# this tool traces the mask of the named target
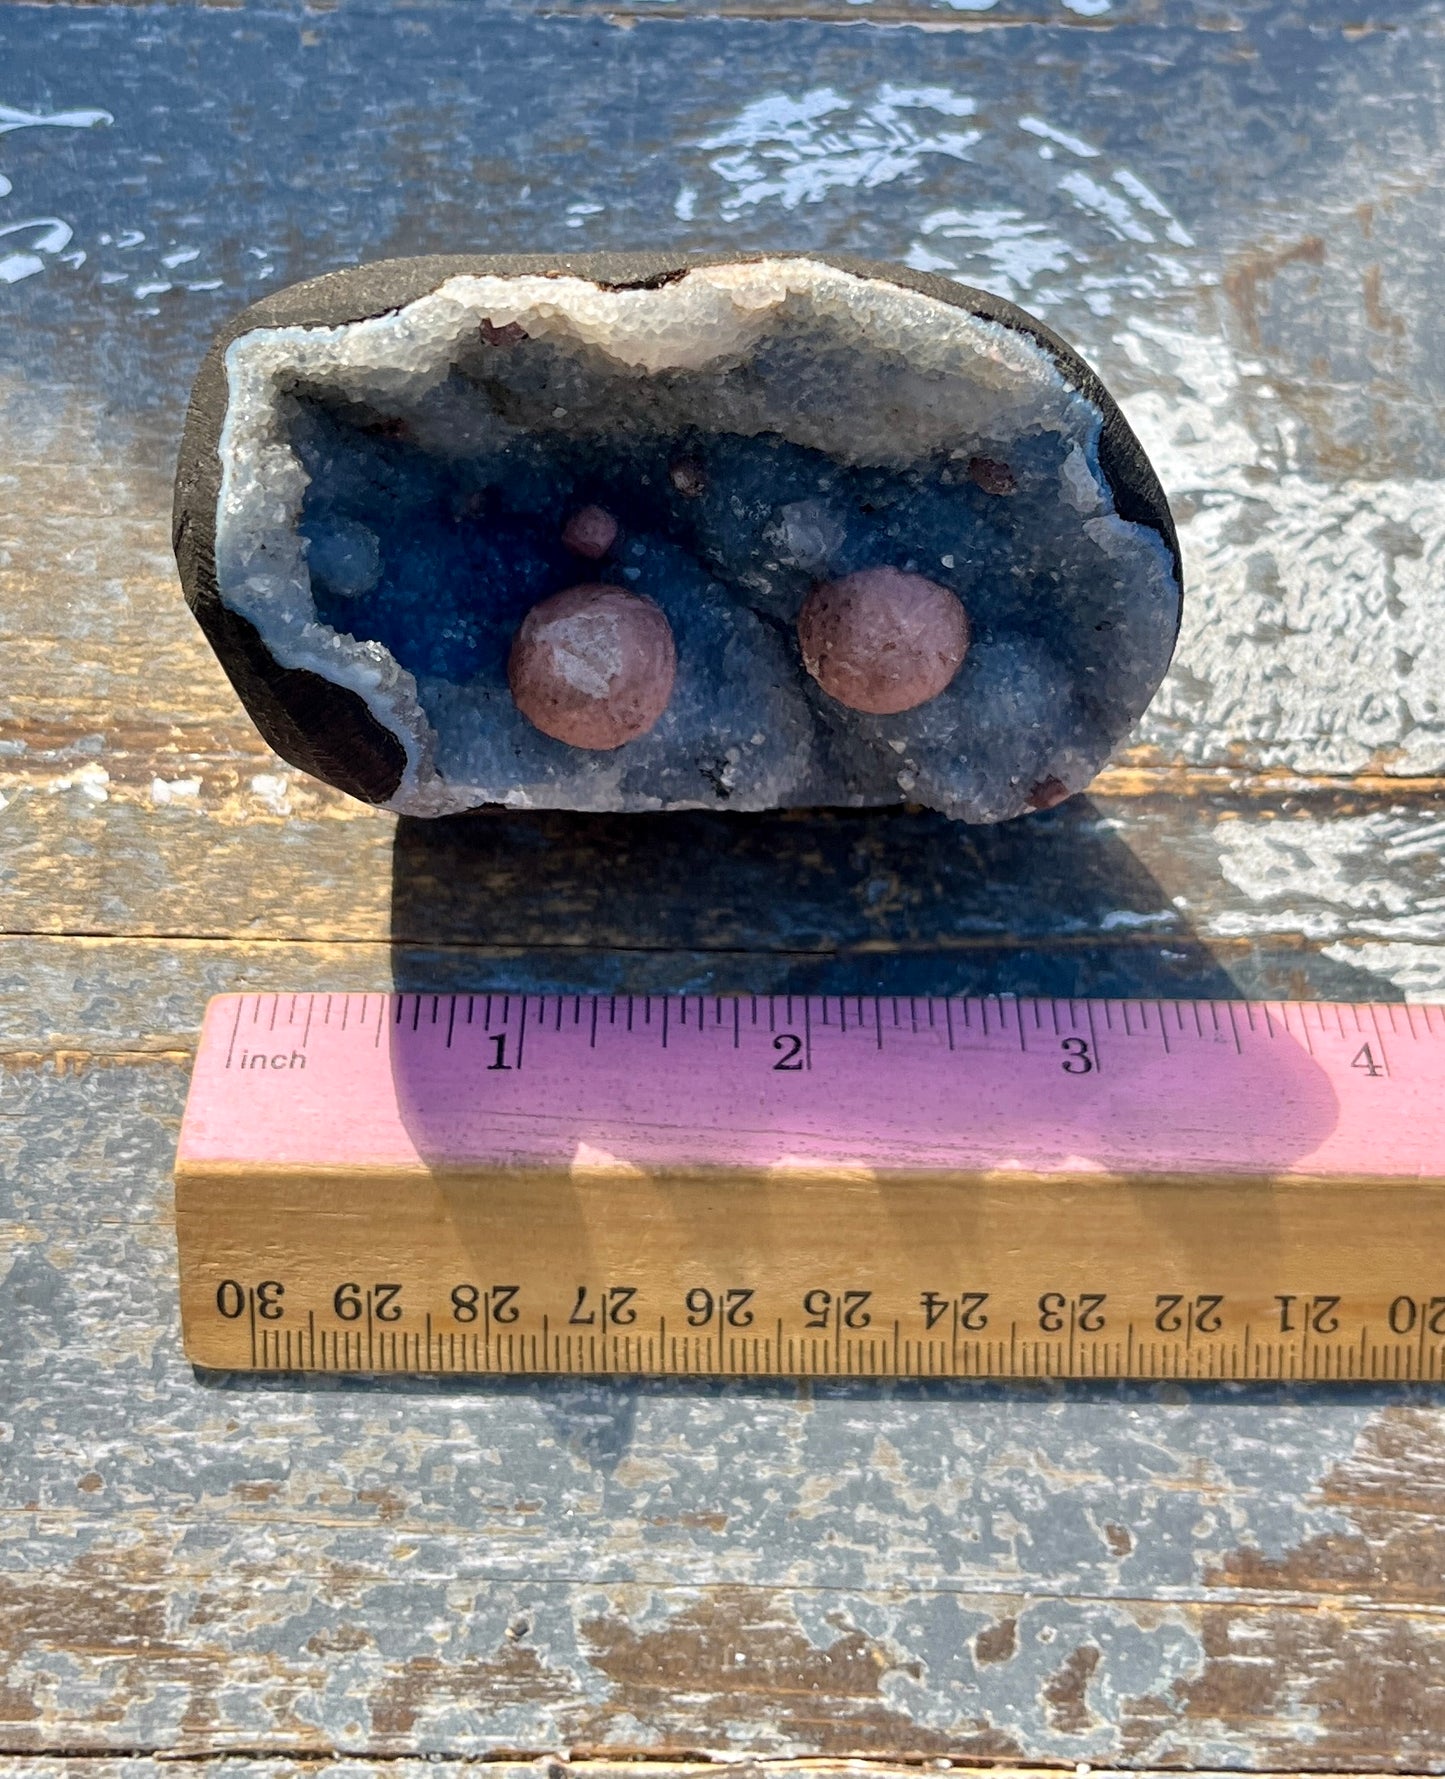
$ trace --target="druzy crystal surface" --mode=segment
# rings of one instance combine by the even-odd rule
[[[253,327],[228,345],[214,555],[219,600],[250,623],[280,669],[304,669],[358,695],[405,756],[391,808],[431,816],[489,804],[623,810],[919,803],[972,822],[1004,819],[1082,788],[1143,710],[1168,664],[1180,613],[1176,558],[1157,526],[1122,517],[1101,460],[1102,408],[1033,336],[898,284],[801,258],[696,267],[650,288],[613,288],[570,275],[457,275],[394,311],[332,326]],[[609,584],[654,601],[672,627],[677,669],[668,707],[646,733],[606,752],[567,744],[529,723],[508,688],[508,653],[530,609],[577,582]],[[803,667],[797,620],[814,586],[883,567],[922,577],[956,595],[967,616],[968,653],[941,693],[897,715],[870,715],[832,699]],[[576,515],[599,512],[616,523],[602,551],[577,553]]]

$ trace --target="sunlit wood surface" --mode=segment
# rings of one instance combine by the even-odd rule
[[[980,992],[1445,999],[1445,496],[1441,496],[1443,8],[1410,0],[858,0],[385,0],[194,7],[0,4],[0,1775],[145,1779],[174,1770],[454,1778],[466,1757],[762,1755],[1347,1772],[1445,1768],[1445,1415],[1434,1389],[556,1382],[323,1385],[194,1375],[179,1352],[169,1169],[205,998],[216,990],[438,988]],[[1025,823],[977,831],[910,814],[600,819],[525,814],[399,825],[292,772],[261,745],[183,606],[168,548],[170,477],[188,381],[220,320],[268,288],[365,257],[424,251],[657,245],[828,247],[943,270],[1017,298],[1074,341],[1124,400],[1180,516],[1190,595],[1176,669],[1134,740],[1089,796]]]

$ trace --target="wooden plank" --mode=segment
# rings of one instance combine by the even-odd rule
[[[145,731],[252,753],[255,745],[173,595],[162,495],[188,375],[219,318],[267,285],[371,253],[444,247],[475,236],[475,190],[487,189],[489,237],[547,245],[626,244],[667,214],[678,244],[847,241],[1016,294],[1069,334],[1117,386],[1179,505],[1194,587],[1176,674],[1140,732],[1135,760],[1407,775],[1445,771],[1445,726],[1431,689],[1445,674],[1429,598],[1445,525],[1432,470],[1432,211],[1441,150],[1430,124],[1440,97],[1427,7],[1373,33],[1309,27],[1287,8],[1258,6],[1223,33],[1121,23],[1106,31],[1030,27],[960,35],[691,18],[683,33],[505,11],[476,39],[450,6],[410,13],[347,7],[309,23],[294,80],[295,20],[258,11],[238,36],[224,14],[181,9],[156,16],[139,51],[122,11],[15,9],[6,34],[13,79],[34,84],[62,41],[71,102],[119,121],[82,130],[18,130],[4,139],[18,202],[71,230],[83,268],[37,250],[38,271],[12,287],[24,351],[0,349],[8,475],[27,492],[21,525],[9,524],[11,635],[27,638],[7,692],[11,741],[48,744],[77,759],[96,733],[127,751],[122,709]],[[1390,159],[1358,168],[1297,150],[1311,118],[1389,116]],[[252,197],[228,222],[206,211],[204,195],[244,163]],[[364,128],[348,116],[356,58],[389,67],[388,85],[367,95]],[[185,102],[145,122],[144,95],[158,65]],[[94,193],[126,191],[129,235],[101,220]],[[86,523],[86,511],[117,505],[116,484],[134,489],[125,525]],[[221,91],[246,93],[245,115],[215,117]],[[611,128],[617,92],[630,94],[626,143]],[[415,179],[428,198],[402,218],[397,197]],[[326,164],[315,161],[313,119],[330,119]],[[267,117],[263,152],[245,118]]]
[[[517,983],[507,957],[533,956],[527,987],[758,990],[784,986],[933,993],[991,981],[997,991],[1061,993],[1085,981],[1125,994],[1265,992],[1426,998],[1445,919],[1438,799],[1398,790],[1389,801],[1348,791],[1083,798],[1029,821],[979,830],[908,812],[600,818],[501,811],[444,823],[394,822],[288,772],[219,771],[205,778],[151,756],[152,782],[109,779],[99,762],[11,784],[0,822],[7,919],[12,932],[393,946],[399,986],[485,986]],[[1411,983],[1392,975],[1396,946],[1410,947]]]
[[[1427,1398],[1166,1386],[1037,1392],[984,1386],[731,1385],[394,1383],[384,1392],[192,1375],[178,1349],[168,1173],[186,1071],[161,1057],[145,1065],[12,1068],[3,1079],[5,1278],[0,1283],[0,1545],[0,1720],[9,1749],[486,1751],[570,1747],[936,1754],[1202,1762],[1223,1745],[1253,1766],[1280,1764],[1307,1734],[1323,1765],[1433,1766],[1439,1749],[1442,1416]]]
[[[1033,958],[1025,951],[986,947],[942,959],[934,954],[887,954],[862,958],[736,957],[663,949],[641,955],[578,949],[559,956],[520,950],[329,944],[11,937],[0,939],[0,1067],[18,1072],[159,1065],[188,1070],[205,1002],[217,992],[385,992],[395,985],[430,992],[477,990],[616,993],[741,992],[756,984],[761,992],[995,993],[1011,982],[1018,992],[1073,993],[1133,996],[1148,992],[1228,998],[1239,992],[1272,999],[1291,992],[1321,999],[1360,983],[1348,960],[1363,954],[1380,983],[1396,978],[1412,999],[1440,1001],[1445,991],[1439,948],[1386,943],[1328,947],[1328,951],[1256,941],[1192,951],[1166,943],[1092,944]]]
[[[387,1757],[380,1761],[350,1757],[307,1756],[296,1759],[228,1755],[214,1760],[190,1759],[186,1769],[204,1779],[383,1779],[466,1779],[477,1772],[477,1762]],[[540,1762],[488,1761],[488,1772],[502,1779],[565,1779],[717,1779],[717,1763],[650,1759],[645,1761],[578,1760],[553,1755]],[[27,1779],[171,1779],[175,1762],[134,1756],[78,1756],[0,1757],[0,1779],[22,1774]],[[875,1760],[748,1760],[747,1770],[765,1779],[912,1779],[918,1768]],[[989,1764],[990,1779],[1054,1779],[1059,1768]],[[1097,1779],[1166,1779],[1162,1769],[1089,1769]],[[1299,1769],[1262,1775],[1259,1779],[1305,1779]],[[1308,1779],[1348,1779],[1344,1772],[1316,1773],[1311,1769]],[[1198,1773],[1198,1779],[1229,1779],[1228,1773],[1214,1770]]]
[[[1429,1395],[1269,1390],[567,1385],[321,1389],[194,1376],[179,1358],[168,1175],[195,1026],[207,993],[231,987],[455,987],[1327,994],[1444,994],[1434,803],[1444,771],[1438,462],[1440,86],[1436,5],[1168,7],[1116,0],[1107,14],[877,0],[844,18],[717,18],[727,5],[509,6],[345,4],[336,9],[6,7],[5,103],[110,116],[0,136],[0,223],[55,219],[18,233],[0,348],[0,894],[0,1770],[146,1774],[160,1753],[231,1771],[406,1771],[415,1756],[712,1750],[1259,1769],[1442,1770],[1439,1556],[1445,1417]],[[280,282],[384,252],[646,244],[689,246],[839,245],[942,269],[1016,296],[1073,338],[1120,392],[1177,502],[1193,582],[1187,634],[1169,688],[1095,803],[983,837],[897,816],[626,826],[541,817],[405,830],[307,786],[263,751],[179,604],[166,538],[170,467],[189,375],[223,316]]]
[[[1064,0],[855,0],[847,9],[836,0],[781,0],[764,10],[760,0],[472,0],[424,0],[427,12],[455,6],[474,18],[602,21],[628,28],[641,21],[689,25],[702,21],[862,23],[871,26],[916,25],[923,29],[1008,30],[1024,26],[1046,27],[1053,32],[1104,31],[1145,24],[1171,32],[1243,32],[1250,8],[1221,13],[1206,0],[1110,0],[1106,10],[1090,0],[1081,5]],[[1281,24],[1358,37],[1432,19],[1432,0],[1400,0],[1388,7],[1353,4],[1348,0],[1313,0],[1309,6],[1276,4],[1272,14]],[[309,18],[307,0],[230,0],[227,11],[251,10]],[[335,11],[370,12],[392,10],[389,0],[336,0]],[[62,7],[86,0],[25,0],[30,4]],[[213,7],[217,0],[172,0],[175,6]],[[119,6],[140,4],[142,0],[112,0]]]

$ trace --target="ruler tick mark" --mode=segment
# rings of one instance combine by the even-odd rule
[[[1371,1006],[1366,1009],[1369,1013],[1380,1055],[1380,1065],[1387,1078],[1391,1073],[1387,1048],[1384,1044],[1377,1013],[1375,1007]],[[1357,1007],[1356,1012],[1357,1027],[1359,1023],[1359,1011]]]

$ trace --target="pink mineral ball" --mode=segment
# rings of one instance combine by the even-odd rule
[[[889,567],[867,569],[813,588],[797,620],[803,663],[825,692],[848,707],[872,714],[894,714],[909,710],[939,695],[954,678],[968,650],[971,626],[957,595],[922,576]]]
[[[568,550],[590,560],[601,560],[612,547],[618,534],[618,523],[613,516],[600,506],[589,505],[574,513],[562,531],[561,541]]]
[[[641,736],[654,726],[669,703],[675,677],[676,653],[669,621],[654,601],[619,588],[601,584],[575,586],[544,599],[527,614],[514,640],[508,664],[508,678],[514,701],[524,716],[543,733],[575,747],[609,751]]]

